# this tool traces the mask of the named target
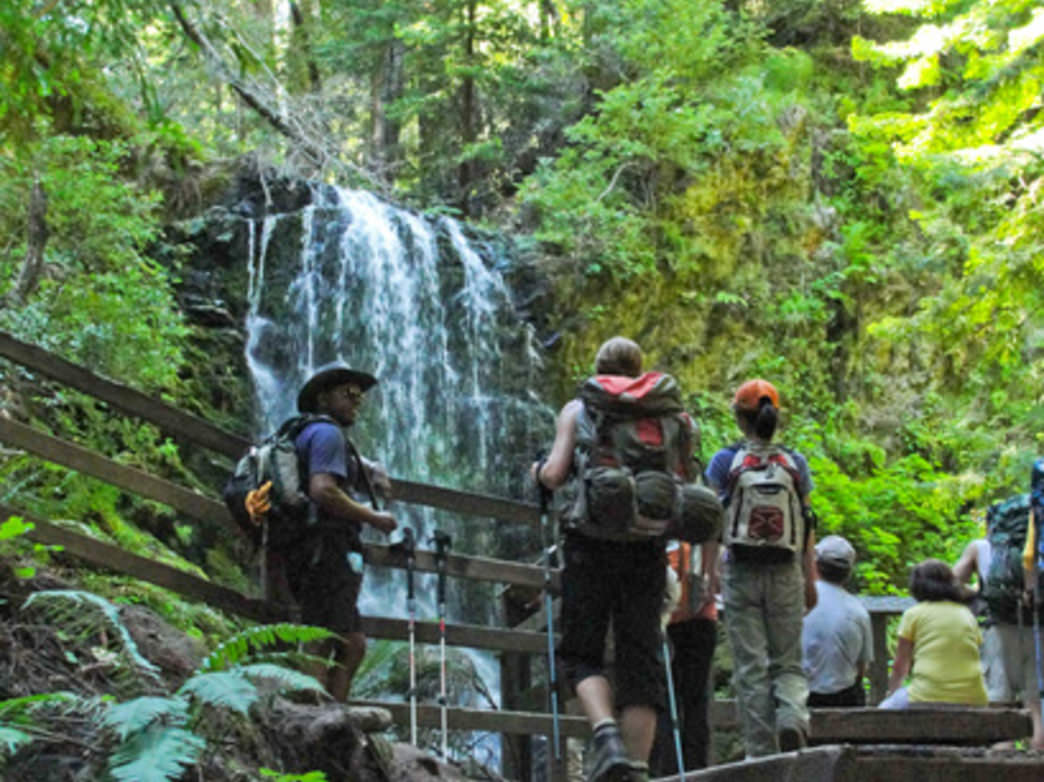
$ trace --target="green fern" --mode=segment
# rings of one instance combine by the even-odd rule
[[[293,644],[310,642],[334,637],[336,635],[325,628],[287,623],[279,623],[268,625],[260,625],[248,628],[224,642],[202,661],[200,670],[223,670],[243,662],[254,652],[281,643]]]
[[[39,739],[45,740],[52,736],[52,727],[57,718],[67,713],[76,713],[79,718],[94,721],[106,706],[103,697],[82,697],[73,693],[59,691],[0,701],[0,768],[4,767],[5,761],[21,748]],[[36,712],[46,712],[42,716]]]
[[[56,691],[0,701],[0,724],[15,722],[20,723],[32,722],[32,713],[37,709],[58,704],[78,703],[85,700],[73,693],[64,691]]]
[[[280,692],[293,691],[311,691],[325,694],[325,689],[321,683],[312,676],[275,664],[267,662],[259,662],[242,666],[236,669],[252,681],[259,680],[277,685]]]
[[[118,782],[167,782],[178,779],[186,767],[195,763],[205,748],[206,740],[183,728],[153,725],[137,735],[117,749],[109,759],[109,771]]]
[[[237,670],[198,673],[185,682],[178,691],[179,695],[193,697],[208,705],[231,709],[246,715],[251,705],[258,700],[259,694],[254,684]]]
[[[260,773],[263,778],[274,780],[274,782],[328,782],[327,778],[324,772],[320,771],[312,771],[301,774],[289,773],[284,773],[267,768],[261,768]]]
[[[11,727],[0,725],[0,764],[5,759],[16,753],[19,748],[32,742],[35,737],[30,733]]]
[[[121,741],[125,741],[130,735],[144,730],[159,719],[168,725],[183,726],[188,721],[188,704],[184,699],[152,696],[144,696],[127,701],[111,707],[102,722],[105,726],[114,730]]]
[[[157,667],[142,655],[119,615],[117,608],[107,600],[92,593],[78,590],[44,590],[32,594],[23,605],[23,610],[28,612],[35,609],[48,621],[60,627],[75,638],[84,641],[108,629],[118,640],[116,652],[128,665],[129,670],[141,680],[152,686],[162,685]]]

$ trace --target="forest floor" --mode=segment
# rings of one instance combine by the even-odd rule
[[[121,746],[117,734],[103,722],[110,706],[145,695],[158,699],[178,698],[178,690],[198,669],[207,652],[202,643],[168,624],[153,610],[136,604],[117,605],[118,624],[80,621],[83,617],[70,616],[68,622],[25,605],[31,594],[53,590],[77,590],[75,572],[41,567],[29,578],[16,577],[14,563],[0,559],[0,703],[0,733],[9,726],[34,737],[11,754],[8,735],[0,735],[9,758],[0,757],[0,774],[6,782],[78,782],[103,778]],[[464,780],[462,773],[408,744],[390,742],[380,734],[390,726],[391,716],[383,710],[347,708],[315,694],[284,696],[271,690],[253,704],[246,715],[210,706],[190,706],[185,726],[207,742],[201,754],[169,779],[241,782],[264,779],[320,781],[323,777],[308,773],[322,771],[329,782],[419,782],[423,780]],[[132,640],[138,654],[158,671],[144,688],[113,637],[122,634],[121,625]],[[154,747],[153,772],[178,753],[177,746]]]

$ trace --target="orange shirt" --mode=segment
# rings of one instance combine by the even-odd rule
[[[718,617],[715,595],[707,595],[707,601],[695,612],[690,609],[690,601],[691,581],[689,577],[690,565],[689,561],[690,557],[696,558],[691,567],[698,580],[703,572],[702,565],[702,551],[700,546],[693,547],[689,543],[679,542],[677,547],[668,552],[669,566],[674,569],[681,586],[681,596],[677,607],[670,617],[670,623],[680,622],[695,618],[702,618],[716,621]]]

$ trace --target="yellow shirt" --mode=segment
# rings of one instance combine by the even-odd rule
[[[981,635],[976,619],[966,606],[950,601],[923,601],[905,611],[900,620],[898,635],[913,644],[913,661],[911,681],[908,690],[911,702],[941,702],[985,706],[988,701],[980,666],[979,648]]]

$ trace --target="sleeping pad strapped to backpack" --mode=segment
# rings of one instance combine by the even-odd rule
[[[565,527],[592,537],[621,541],[642,541],[667,536],[698,543],[718,535],[721,525],[721,506],[713,491],[684,480],[692,458],[693,423],[682,407],[679,387],[671,376],[653,371],[637,378],[609,375],[594,376],[583,383],[579,396],[582,406],[578,417],[569,500],[561,518]]]

